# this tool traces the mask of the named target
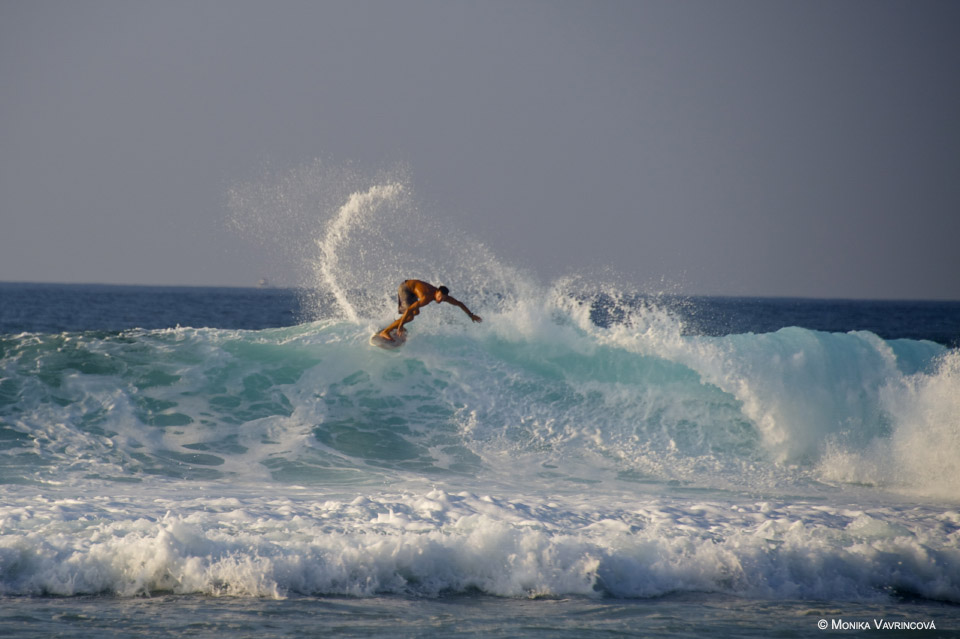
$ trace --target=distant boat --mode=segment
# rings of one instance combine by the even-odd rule
[[[265,278],[261,278],[258,282],[258,288],[268,288],[272,287],[272,285],[268,279],[264,277]]]

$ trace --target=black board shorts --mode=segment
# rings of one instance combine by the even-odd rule
[[[417,295],[408,284],[409,280],[401,284],[398,289],[398,313],[402,315],[407,309],[411,305],[419,299]]]

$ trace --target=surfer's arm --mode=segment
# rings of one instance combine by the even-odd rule
[[[473,314],[466,306],[466,305],[451,296],[448,295],[445,301],[456,306],[460,308],[470,317],[472,321],[477,323],[482,322],[482,318],[478,316]]]

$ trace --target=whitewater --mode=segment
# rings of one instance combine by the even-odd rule
[[[767,332],[705,332],[661,295],[642,295],[621,285],[571,275],[543,284],[474,243],[464,256],[462,237],[444,230],[421,247],[410,230],[425,215],[402,178],[361,180],[314,165],[236,188],[231,194],[236,226],[245,232],[268,223],[291,233],[273,241],[300,265],[299,321],[257,329],[193,326],[5,332],[0,338],[0,604],[0,629],[43,637],[42,608],[128,618],[147,601],[162,600],[195,619],[240,607],[240,615],[262,614],[270,601],[293,629],[302,613],[382,617],[384,621],[339,628],[356,636],[448,636],[451,626],[437,606],[452,601],[466,629],[485,637],[498,619],[521,636],[534,617],[546,636],[557,636],[561,619],[581,636],[646,628],[646,634],[672,635],[692,608],[726,611],[701,628],[735,636],[750,627],[817,634],[816,620],[880,618],[957,630],[960,615],[960,351],[953,344],[920,338],[886,338],[868,330],[825,331],[791,325]],[[395,353],[369,347],[368,335],[394,317],[396,285],[411,276],[446,285],[485,320],[474,326],[455,308],[432,305],[411,325],[407,345]],[[77,623],[79,637],[120,627]],[[251,619],[248,636],[281,636]],[[235,303],[253,313],[265,297],[253,295]],[[335,202],[315,213],[318,192]],[[172,627],[157,618],[144,635]],[[33,613],[39,625],[16,625]]]

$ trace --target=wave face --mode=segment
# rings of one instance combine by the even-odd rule
[[[407,471],[422,475],[511,478],[516,469],[500,469],[501,456],[522,456],[562,477],[569,468],[597,480],[628,477],[747,489],[768,489],[764,481],[834,481],[875,484],[934,497],[960,493],[955,418],[959,393],[957,352],[929,342],[885,341],[869,333],[827,334],[794,327],[763,335],[683,336],[678,322],[654,307],[636,308],[618,324],[602,329],[590,320],[590,304],[555,290],[516,309],[489,317],[484,329],[445,323],[442,310],[411,325],[412,339],[399,354],[386,354],[364,343],[373,327],[335,319],[267,330],[174,329],[50,335],[30,334],[3,337],[2,409],[6,483],[47,483],[71,475],[140,480],[147,476],[324,484],[333,481],[369,481],[372,475]]]
[[[304,324],[269,329],[179,328],[5,334],[0,344],[0,595],[195,593],[247,596],[487,593],[500,596],[652,597],[675,592],[722,592],[744,597],[836,600],[917,597],[960,603],[960,434],[960,352],[930,341],[881,338],[871,332],[822,332],[796,326],[766,333],[699,334],[667,306],[607,281],[597,288],[581,277],[562,278],[546,286],[493,258],[485,248],[426,218],[404,179],[363,180],[313,165],[254,185],[240,185],[231,193],[237,227],[260,232],[273,224],[286,234],[273,240],[305,274]],[[446,285],[485,319],[473,326],[454,307],[430,306],[410,327],[410,340],[396,353],[369,347],[367,337],[393,317],[398,273]],[[310,223],[317,197],[336,201]]]

